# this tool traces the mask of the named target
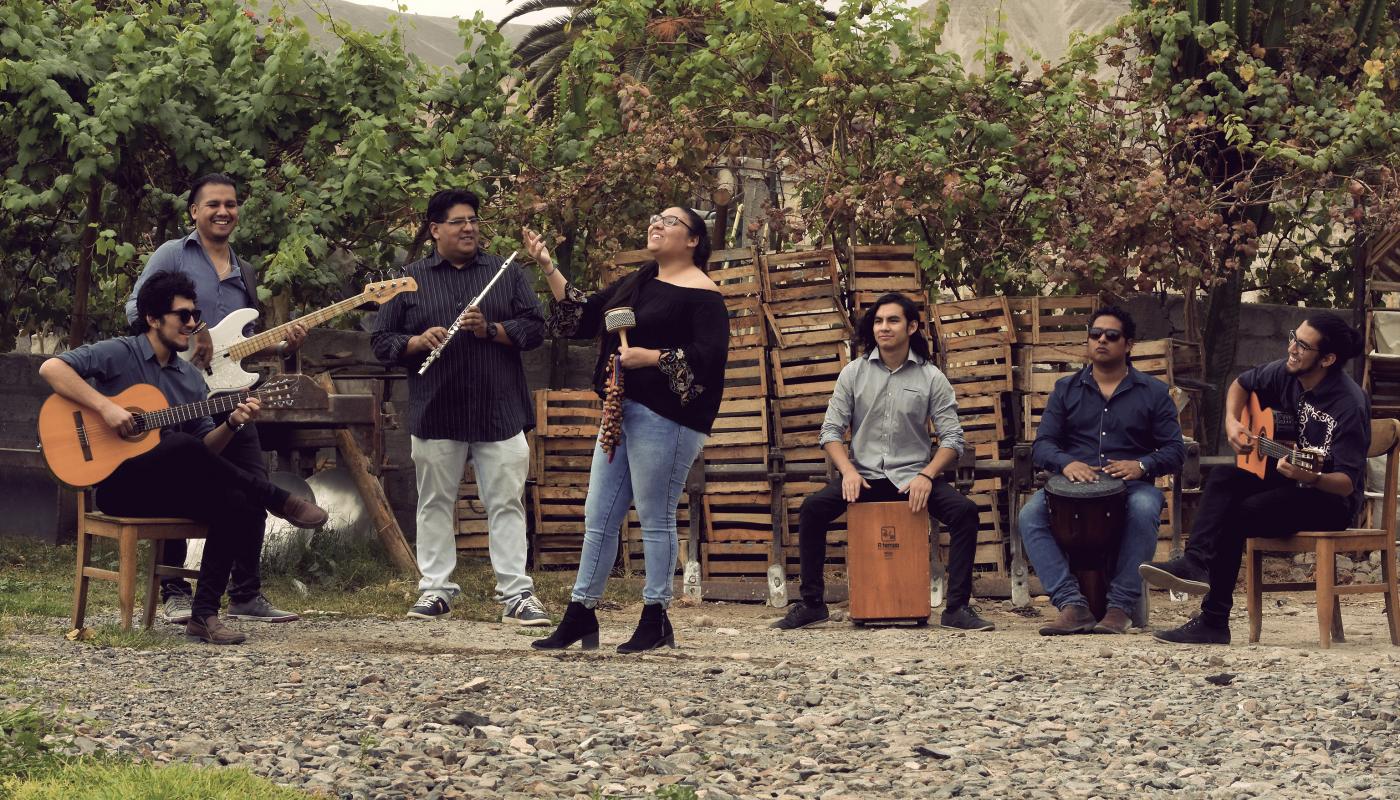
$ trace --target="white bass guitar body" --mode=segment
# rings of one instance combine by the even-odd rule
[[[245,340],[242,331],[259,316],[259,311],[249,308],[243,308],[232,312],[208,331],[213,343],[213,352],[210,363],[203,371],[211,395],[244,390],[254,385],[259,374],[243,369],[240,358],[235,357],[231,349],[237,343]],[[193,356],[194,348],[193,341],[190,348],[178,355],[188,362]]]

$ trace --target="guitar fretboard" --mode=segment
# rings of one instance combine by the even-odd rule
[[[308,329],[319,325],[335,317],[360,305],[368,300],[368,296],[363,293],[338,302],[276,327],[250,337],[231,346],[228,351],[234,358],[239,360],[277,344],[285,339],[291,326],[299,323]]]
[[[181,424],[189,420],[233,410],[238,405],[257,393],[244,391],[217,396],[213,398],[135,415],[140,430],[155,430]]]

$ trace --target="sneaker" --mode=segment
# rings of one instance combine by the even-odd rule
[[[240,644],[246,641],[247,636],[224,625],[217,615],[212,615],[201,619],[191,619],[186,626],[186,634],[188,638],[216,645],[231,645]]]
[[[829,620],[829,612],[825,603],[817,605],[809,605],[804,602],[800,602],[790,607],[786,615],[781,619],[769,626],[775,629],[788,630],[802,628]]]
[[[278,623],[295,621],[300,618],[297,614],[274,607],[263,595],[260,594],[245,602],[230,602],[227,616],[234,619],[250,620],[271,623]]]
[[[192,615],[192,602],[190,596],[182,593],[175,593],[164,600],[162,606],[162,616],[167,623],[176,624],[185,624],[190,622]]]
[[[940,626],[944,628],[973,631],[990,631],[995,629],[994,624],[980,617],[976,610],[971,605],[966,605],[951,611],[945,610],[940,617]]]
[[[1198,615],[1178,628],[1154,633],[1154,638],[1164,642],[1184,644],[1219,644],[1228,645],[1230,641],[1230,631],[1228,625],[1220,626],[1208,624]]]
[[[435,593],[424,593],[407,613],[407,617],[422,619],[436,619],[448,616],[452,611],[446,599]]]
[[[531,592],[527,591],[506,603],[501,619],[502,623],[513,621],[524,627],[546,627],[552,624],[541,603]]]
[[[1209,590],[1209,576],[1207,572],[1191,563],[1184,556],[1169,561],[1145,563],[1139,566],[1139,573],[1143,580],[1156,587],[1191,594],[1206,594]]]

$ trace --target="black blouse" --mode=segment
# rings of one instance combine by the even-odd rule
[[[728,351],[729,321],[722,295],[714,290],[679,286],[654,278],[642,286],[635,305],[636,327],[628,331],[629,346],[659,350],[661,354],[658,366],[627,370],[624,376],[623,395],[666,418],[708,435],[719,410]],[[585,340],[601,336],[600,350],[594,372],[593,386],[600,397],[604,395],[607,359],[616,354],[621,342],[619,334],[606,332],[603,323],[605,309],[611,306],[622,278],[591,296],[567,284],[564,299],[553,303],[546,327],[550,334]]]

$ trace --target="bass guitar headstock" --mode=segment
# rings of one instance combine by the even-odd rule
[[[382,304],[401,293],[417,291],[418,287],[415,278],[405,276],[398,278],[366,284],[362,293],[363,298]]]

